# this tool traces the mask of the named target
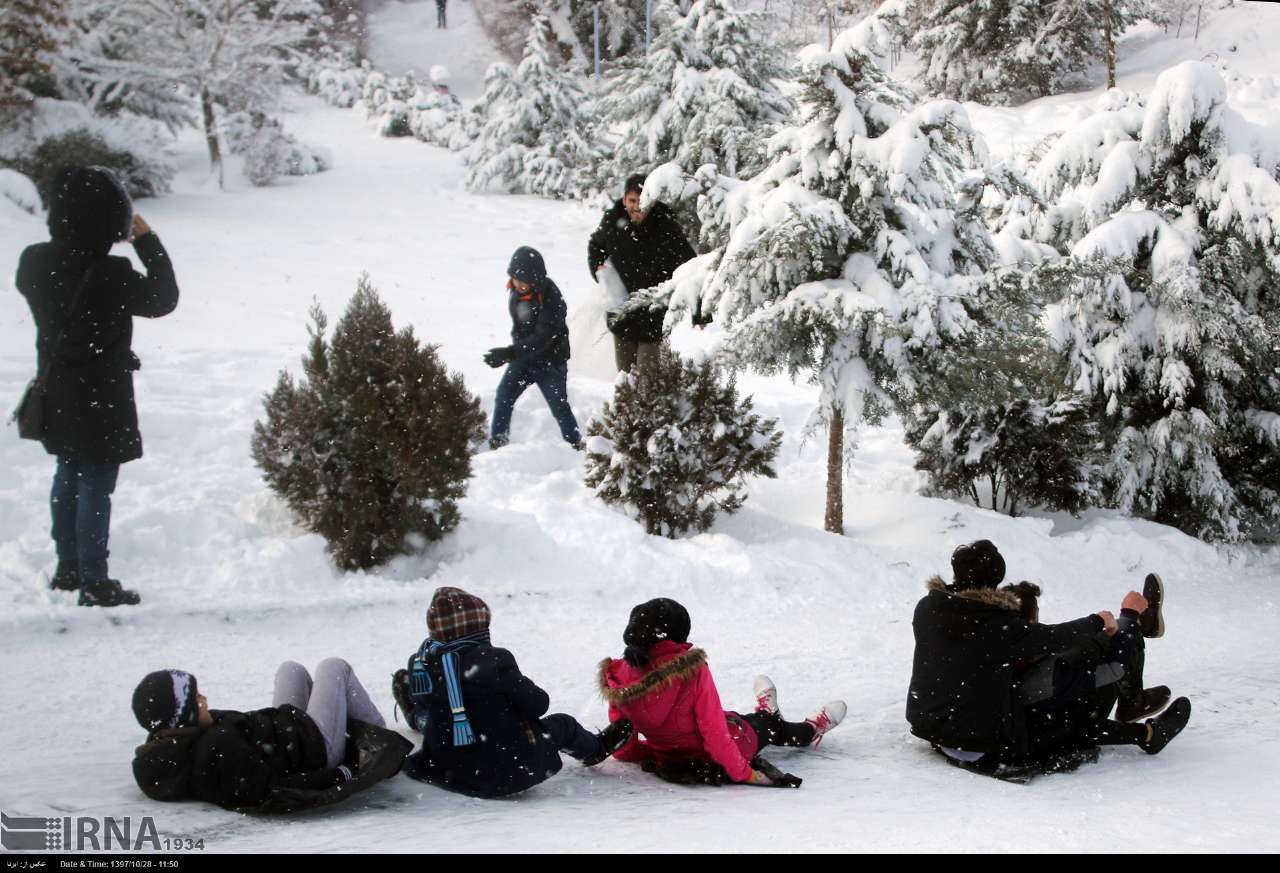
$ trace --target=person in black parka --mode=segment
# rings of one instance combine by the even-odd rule
[[[288,811],[339,800],[395,773],[412,745],[389,730],[346,661],[332,657],[318,664],[314,681],[305,667],[286,660],[276,673],[272,707],[248,712],[209,710],[194,676],[181,670],[160,670],[147,675],[133,693],[133,712],[149,737],[137,750],[132,766],[136,782],[149,798],[164,801],[198,800],[237,810]],[[359,765],[354,754],[348,733],[360,735]]]
[[[494,798],[518,793],[545,781],[561,769],[561,750],[590,767],[601,762],[631,739],[631,724],[626,719],[612,723],[603,732],[592,734],[567,714],[547,714],[551,702],[547,693],[521,672],[511,651],[493,646],[489,636],[490,612],[483,600],[458,588],[442,587],[435,592],[427,614],[430,636],[393,679],[393,692],[410,725],[424,735],[422,749],[409,757],[405,773],[413,778],[468,796]]]
[[[569,334],[566,321],[567,307],[559,289],[549,277],[541,253],[525,245],[514,252],[508,266],[508,308],[512,325],[510,346],[493,348],[484,355],[485,362],[494,368],[507,366],[497,388],[491,428],[490,447],[496,449],[507,444],[514,405],[529,385],[537,385],[544,397],[566,442],[578,449],[583,447],[582,437],[567,396],[567,363],[570,357]]]
[[[623,198],[606,211],[588,243],[588,267],[594,281],[606,260],[611,261],[630,295],[668,281],[678,267],[696,255],[682,228],[665,204],[657,202],[647,211],[641,211],[640,204],[645,176],[637,174],[627,178]],[[617,317],[607,316],[608,327],[615,337],[615,356],[618,370],[623,373],[638,365],[643,370],[656,365],[658,344],[661,340],[665,311],[646,310]],[[707,323],[698,312],[693,320],[695,324]]]
[[[1144,638],[1162,635],[1163,584],[1155,574],[1148,575],[1144,593],[1128,592],[1119,619],[1106,611],[1053,626],[1038,622],[1038,587],[1026,582],[999,588],[1005,572],[1004,560],[992,543],[984,540],[957,548],[952,558],[954,580],[949,586],[935,576],[916,608],[912,623],[916,642],[906,713],[913,734],[928,741],[953,760],[971,764],[1025,764],[1071,749],[1109,744],[1134,744],[1155,755],[1188,723],[1191,703],[1182,697],[1170,704],[1168,687],[1143,688]],[[1168,706],[1160,717],[1138,724],[1130,723]]]
[[[171,313],[178,303],[178,289],[170,260],[161,242],[140,215],[134,215],[128,194],[109,170],[76,166],[58,173],[51,188],[48,221],[51,240],[28,247],[20,257],[15,283],[29,304],[36,327],[37,367],[45,374],[43,446],[57,459],[51,498],[52,533],[59,563],[52,582],[54,589],[79,590],[79,605],[113,606],[138,603],[139,596],[108,577],[107,557],[111,500],[121,464],[143,456],[131,374],[141,366],[131,347],[133,317],[157,318]],[[113,244],[128,239],[146,268],[145,276],[136,272],[128,258],[108,256]]]

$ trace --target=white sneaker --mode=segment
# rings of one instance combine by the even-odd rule
[[[847,705],[842,701],[836,701],[828,702],[815,716],[805,721],[814,726],[815,734],[811,746],[818,746],[823,736],[842,722],[847,713]]]
[[[754,692],[756,700],[755,712],[771,715],[777,715],[779,711],[776,688],[772,680],[767,676],[759,674],[754,681]]]

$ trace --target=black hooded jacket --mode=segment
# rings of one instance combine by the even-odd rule
[[[1013,688],[1018,670],[1040,658],[1078,649],[1083,645],[1096,646],[1104,625],[1100,616],[1092,615],[1057,625],[1034,624],[1022,618],[1022,603],[1016,593],[1008,589],[976,588],[951,594],[937,576],[929,582],[929,593],[918,602],[912,622],[916,646],[905,714],[913,734],[935,744],[967,751],[1025,754],[1029,745],[1023,710],[1013,705]]]
[[[516,250],[509,263],[508,275],[531,286],[528,292],[522,292],[509,284],[509,312],[512,322],[512,363],[520,365],[535,365],[541,363],[564,365],[570,358],[569,332],[567,326],[567,306],[557,286],[547,275],[544,260],[539,252],[527,246]]]
[[[95,463],[122,463],[142,457],[142,445],[135,404],[132,373],[141,366],[131,349],[133,317],[161,318],[177,308],[178,288],[167,253],[153,232],[136,239],[134,247],[148,274],[137,274],[128,258],[108,256],[112,244],[127,237],[133,210],[124,191],[104,172],[82,168],[59,175],[52,190],[48,222],[52,240],[28,247],[20,257],[15,284],[27,301],[36,324],[37,367],[47,371],[44,404],[46,431],[42,444],[49,453]],[[80,303],[71,309],[79,291]]]
[[[642,223],[635,225],[630,220],[621,199],[605,213],[588,246],[588,267],[594,281],[597,269],[607,260],[611,259],[630,295],[670,280],[677,267],[696,256],[681,227],[665,204],[655,203]],[[613,325],[612,331],[621,338],[635,342],[656,342],[661,340],[664,311],[649,311],[632,313]]]
[[[548,693],[522,674],[511,651],[485,644],[462,650],[458,657],[463,703],[477,740],[471,745],[455,747],[452,740],[452,720],[443,666],[437,658],[426,661],[431,683],[430,695],[409,714],[410,723],[423,731],[423,750],[409,757],[405,771],[411,777],[455,792],[478,797],[499,797],[526,790],[560,771],[562,764],[559,753],[538,725],[550,706]]]
[[[162,801],[201,800],[232,810],[258,807],[277,788],[324,789],[343,781],[337,768],[326,768],[327,756],[324,739],[315,723],[303,712],[288,704],[249,712],[211,711],[214,723],[209,728],[183,727],[158,731],[136,750],[133,767],[136,782],[148,797]]]

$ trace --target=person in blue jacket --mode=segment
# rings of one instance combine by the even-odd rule
[[[590,767],[599,764],[628,742],[633,734],[630,720],[620,719],[596,734],[587,730],[571,715],[549,712],[550,696],[520,670],[511,652],[493,645],[489,636],[490,609],[481,598],[455,587],[441,587],[435,592],[426,616],[430,636],[409,659],[408,666],[393,676],[393,694],[411,727],[423,734],[422,749],[407,760],[406,773],[412,778],[472,797],[495,798],[524,791],[548,779],[561,769],[561,751]]]
[[[516,401],[530,385],[537,385],[547,402],[565,440],[579,450],[583,447],[582,436],[567,397],[567,363],[570,357],[569,336],[566,320],[567,308],[559,289],[547,275],[543,256],[533,248],[525,246],[515,250],[508,267],[509,312],[512,322],[512,345],[490,349],[483,358],[490,367],[507,367],[497,389],[491,428],[490,447],[496,449],[508,444],[511,418]]]

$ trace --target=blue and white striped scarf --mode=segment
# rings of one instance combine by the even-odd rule
[[[425,665],[428,658],[439,660],[445,677],[446,688],[452,719],[452,740],[455,747],[469,746],[475,742],[475,735],[466,713],[462,692],[458,661],[459,654],[462,650],[490,642],[490,633],[486,630],[445,642],[426,639],[419,650],[418,659]],[[423,691],[430,693],[429,685]],[[421,692],[415,687],[415,696]]]

